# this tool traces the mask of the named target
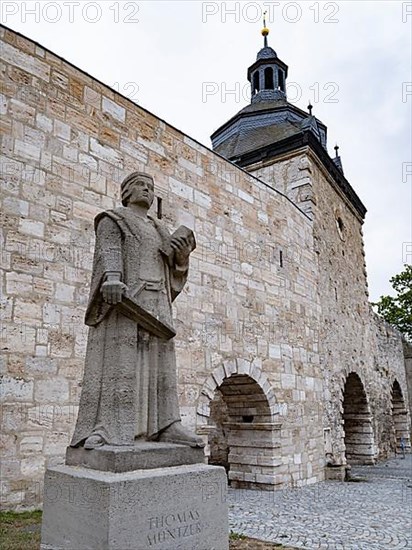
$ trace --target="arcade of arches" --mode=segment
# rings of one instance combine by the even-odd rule
[[[210,452],[208,463],[225,467],[231,487],[254,487],[272,489],[276,483],[276,475],[287,457],[282,457],[281,436],[281,422],[275,422],[267,397],[259,384],[248,375],[235,373],[224,379],[214,391],[210,404],[210,413],[207,430]],[[375,464],[379,454],[375,440],[373,424],[373,414],[363,382],[358,374],[351,372],[346,378],[342,393],[342,422],[344,438],[345,457],[348,464]],[[391,416],[391,441],[390,450],[392,454],[400,451],[402,440],[410,448],[407,410],[399,382],[395,380],[392,385],[388,412]]]
[[[373,416],[367,395],[363,384],[358,374],[351,372],[346,379],[343,391],[343,424],[345,453],[346,461],[350,464],[374,464],[379,456],[379,452],[375,443],[373,425]],[[410,438],[408,424],[408,414],[401,388],[399,383],[396,379],[392,385],[390,395],[390,405],[388,402],[388,413],[390,417],[390,431],[389,454],[392,455],[400,452],[403,445],[410,450]]]

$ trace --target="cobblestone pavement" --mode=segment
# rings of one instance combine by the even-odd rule
[[[235,532],[259,539],[307,549],[362,550],[412,549],[412,455],[407,455],[406,459],[392,459],[377,466],[357,467],[352,469],[352,473],[365,481],[347,483],[328,481],[301,488],[290,488],[273,492],[229,489],[229,510],[230,528]]]

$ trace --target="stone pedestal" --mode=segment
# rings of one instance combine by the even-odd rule
[[[48,469],[45,476],[44,497],[44,509],[41,550],[150,550],[228,550],[228,516],[226,500],[227,482],[224,468],[199,463],[165,468],[143,469],[120,473],[106,472],[80,466],[62,466]]]
[[[176,466],[199,463],[205,463],[204,448],[192,448],[188,446],[168,443],[141,441],[132,446],[115,446],[105,445],[92,450],[87,450],[82,447],[75,448],[68,447],[66,453],[66,465],[77,466],[116,473],[119,473],[141,469],[165,468],[172,466]]]

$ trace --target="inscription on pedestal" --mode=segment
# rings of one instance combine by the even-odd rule
[[[200,514],[198,510],[188,510],[149,518],[149,526],[150,532],[147,536],[147,542],[152,547],[169,541],[171,542],[179,539],[197,535],[202,532],[202,525],[200,519]]]

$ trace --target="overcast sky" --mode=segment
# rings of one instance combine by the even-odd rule
[[[328,154],[334,154],[333,147],[338,142],[346,176],[368,209],[364,229],[370,296],[372,300],[391,292],[389,278],[402,270],[403,263],[412,263],[412,175],[406,175],[411,170],[411,109],[412,101],[411,46],[412,2],[391,1],[285,2],[119,1],[100,1],[20,2],[3,0],[2,5],[2,22],[41,44],[122,93],[184,132],[209,147],[211,133],[250,101],[246,70],[255,60],[257,51],[262,47],[261,16],[268,9],[267,24],[270,28],[269,43],[289,68],[288,99],[305,110],[309,100],[314,104],[314,114],[328,126]]]

